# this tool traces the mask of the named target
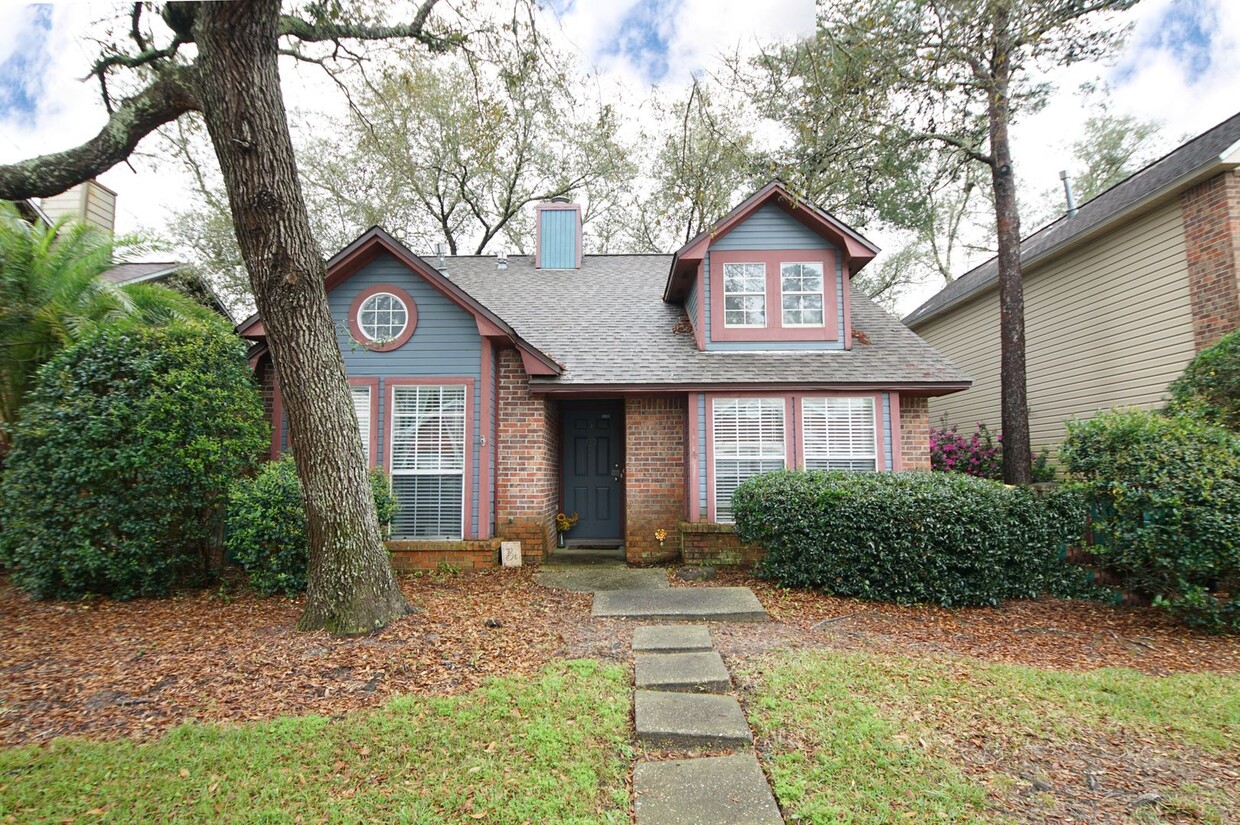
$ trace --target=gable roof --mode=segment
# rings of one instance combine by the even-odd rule
[[[1224,170],[1240,166],[1240,112],[1150,164],[1110,189],[1081,205],[1075,215],[1062,217],[1024,239],[1021,244],[1021,264],[1027,267],[1089,240],[1113,225]],[[981,293],[998,281],[997,258],[992,258],[949,284],[904,318],[904,324],[914,327]]]
[[[799,200],[777,180],[767,184],[674,253],[663,294],[664,301],[680,301],[687,294],[698,265],[702,260],[711,242],[722,237],[767,203],[775,203],[810,228],[830,241],[841,250],[850,275],[858,271],[878,254],[879,249],[856,230],[829,214],[808,203]]]
[[[178,272],[186,266],[182,263],[175,261],[151,262],[121,263],[102,273],[100,277],[104,280],[114,284],[123,285],[153,280]]]

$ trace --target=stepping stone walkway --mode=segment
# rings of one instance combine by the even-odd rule
[[[621,589],[596,592],[592,608],[592,616],[672,621],[729,621],[760,622],[769,620],[767,614],[751,590],[743,587],[707,587],[703,588],[638,589]]]
[[[752,747],[752,734],[736,697],[731,694],[730,674],[712,644],[708,627],[700,625],[643,626],[634,630],[635,674],[635,724],[638,741],[653,748],[691,748],[707,751]],[[636,764],[633,778],[637,825],[776,825],[784,822],[756,755],[752,752],[672,761],[646,761]],[[687,591],[661,591],[660,596]]]

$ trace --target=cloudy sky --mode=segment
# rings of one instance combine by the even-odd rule
[[[1110,66],[1083,66],[1059,78],[1060,90],[1048,108],[1018,125],[1014,132],[1018,171],[1028,187],[1039,191],[1056,186],[1066,147],[1076,138],[1086,116],[1078,86],[1099,77],[1111,87],[1110,111],[1163,122],[1169,150],[1183,137],[1199,133],[1240,110],[1240,3],[1235,0],[1144,0],[1126,16],[1135,28],[1126,46]],[[640,96],[652,84],[671,90],[684,85],[694,73],[716,68],[721,52],[802,37],[812,31],[815,9],[809,0],[544,0],[544,13],[567,47],[578,51],[606,81]],[[36,5],[0,0],[0,163],[75,145],[97,132],[106,118],[95,86],[80,81],[100,47],[91,39],[125,4],[79,1]],[[132,170],[122,164],[100,179],[119,193],[118,230],[158,230],[166,206],[177,202],[182,184],[172,175],[156,173],[139,161]],[[291,106],[308,105],[324,88],[317,78],[285,76]],[[925,293],[917,293],[905,300],[910,310]]]

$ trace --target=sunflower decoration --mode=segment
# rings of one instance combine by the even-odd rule
[[[561,533],[566,533],[572,529],[579,521],[579,515],[575,512],[570,516],[562,512],[558,512],[555,519],[557,531]]]

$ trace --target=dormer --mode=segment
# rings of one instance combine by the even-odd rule
[[[683,303],[693,326],[697,347],[702,350],[762,350],[851,349],[851,331],[849,283],[851,276],[876,256],[878,249],[864,237],[834,217],[796,199],[777,181],[761,189],[705,232],[691,240],[675,254],[663,297],[665,301]]]

